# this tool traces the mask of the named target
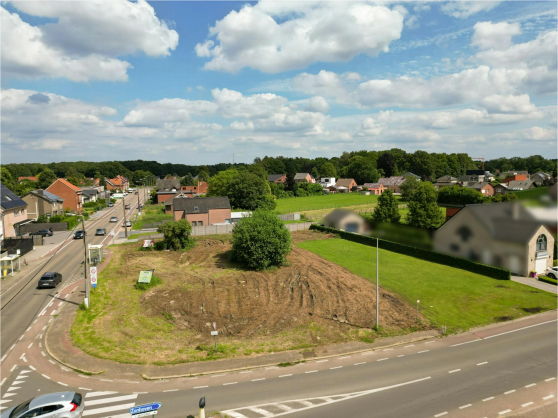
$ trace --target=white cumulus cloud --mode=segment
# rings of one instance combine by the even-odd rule
[[[441,11],[450,16],[463,19],[471,16],[480,12],[488,11],[493,9],[499,5],[501,1],[474,1],[462,0],[460,1],[450,1],[441,6]]]
[[[488,49],[492,49],[503,50],[509,48],[512,44],[512,37],[522,33],[520,23],[516,22],[514,23],[501,22],[495,24],[491,22],[477,22],[474,27],[474,32],[471,44],[478,47],[483,50]]]

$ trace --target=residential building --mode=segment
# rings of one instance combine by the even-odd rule
[[[510,181],[506,183],[502,183],[507,185],[507,188],[508,192],[520,191],[529,189],[534,188],[536,187],[534,182],[532,180],[528,179],[527,180],[519,181]]]
[[[393,192],[398,194],[401,193],[400,186],[406,181],[406,177],[404,176],[391,176],[393,177],[385,178],[380,178],[377,182],[381,184],[386,188],[390,188]]]
[[[20,176],[19,178],[18,176],[18,180],[21,184],[22,181],[27,180],[35,182],[39,181],[37,180],[39,179],[35,176]]]
[[[38,189],[30,192],[21,198],[27,203],[27,215],[28,219],[35,220],[40,216],[45,215],[48,219],[52,216],[59,215],[64,213],[64,199],[47,191],[42,189]]]
[[[189,221],[192,226],[203,226],[215,224],[232,223],[231,208],[228,197],[191,198],[179,198],[173,199],[173,218],[176,222],[181,219],[185,219]]]
[[[47,191],[57,196],[58,196],[64,200],[64,209],[68,209],[72,212],[78,212],[82,210],[82,191],[79,187],[75,186],[64,179],[60,178],[52,183],[46,190]]]
[[[493,187],[495,195],[500,194],[504,194],[508,192],[508,186],[505,184],[501,183]]]
[[[512,175],[505,178],[501,183],[508,183],[511,181],[526,181],[527,179],[527,175],[525,174],[520,174],[516,175]]]
[[[454,186],[463,187],[461,183],[440,183],[436,182],[438,183],[433,183],[433,185],[437,191],[445,187],[449,187]],[[476,183],[472,183],[470,184],[474,184]]]
[[[208,183],[204,181],[199,181],[198,179],[197,184],[198,185],[192,186],[180,186],[180,191],[184,193],[188,193],[193,195],[197,195],[206,194],[208,189]]]
[[[89,187],[98,187],[100,183],[100,178],[86,178],[87,181],[91,182],[91,186]]]
[[[367,188],[370,193],[371,194],[378,195],[382,194],[385,189],[384,185],[378,182],[376,183],[366,183],[362,186]]]
[[[468,259],[485,264],[510,270],[514,274],[525,276],[532,270],[541,273],[548,267],[552,266],[552,258],[554,243],[554,238],[549,230],[518,202],[504,202],[487,204],[467,205],[437,230],[434,235],[434,247],[436,251]]]
[[[416,178],[414,179],[420,180],[421,178],[421,177],[411,172],[407,172],[403,174],[400,176],[404,178],[410,176]]]
[[[315,183],[316,181],[312,175],[308,173],[296,173],[296,175],[294,177],[294,181],[298,183],[306,182],[309,183]]]
[[[479,191],[484,196],[493,196],[495,192],[494,188],[491,184],[487,182],[482,182],[484,183],[477,183],[466,187]]]
[[[438,183],[442,183],[457,184],[458,180],[458,179],[452,176],[448,175],[440,177],[435,181]]]
[[[95,189],[88,189],[82,188],[83,203],[93,202],[97,202],[99,199],[98,194],[100,193]]]
[[[326,178],[321,178],[319,182],[320,186],[321,184],[324,189],[335,185],[336,183],[336,179],[332,177],[328,177]]]
[[[174,198],[180,190],[180,181],[177,179],[159,179],[157,182],[157,202],[160,203],[166,202],[169,198]]]
[[[528,171],[522,170],[508,170],[508,171],[500,173],[499,176],[499,177],[503,177],[505,178],[510,176],[519,175],[529,175]]]
[[[368,226],[365,220],[358,214],[350,210],[342,209],[335,209],[323,218],[321,222],[324,226],[336,229],[359,234],[366,234],[368,231]]]
[[[31,222],[31,219],[28,219],[27,214],[27,203],[8,188],[1,183],[0,184],[0,206],[2,213],[1,212],[2,234],[1,239],[16,237],[19,233],[19,227],[24,224]]]
[[[530,176],[530,179],[534,182],[537,187],[543,186],[545,182],[546,181],[550,180],[552,178],[550,174],[542,172],[538,172]]]
[[[105,178],[105,181],[107,190],[124,191],[130,188],[129,182],[126,178],[118,174],[115,178],[111,179],[109,179]]]
[[[352,179],[338,179],[336,183],[333,187],[337,192],[350,192],[354,188],[352,187],[357,187],[357,184],[354,179],[350,178]]]
[[[272,182],[278,184],[283,184],[287,181],[287,177],[286,174],[271,174],[267,176],[267,180],[270,182]]]

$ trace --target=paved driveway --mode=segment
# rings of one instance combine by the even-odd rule
[[[518,276],[514,276],[512,275],[510,280],[520,283],[524,284],[528,286],[547,291],[552,293],[557,294],[557,286],[547,283],[539,281],[534,278],[529,278]]]

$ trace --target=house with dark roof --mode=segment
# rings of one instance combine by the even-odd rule
[[[14,237],[19,235],[19,226],[32,221],[27,216],[27,203],[8,188],[0,183],[0,204],[1,212],[2,234],[1,239]]]
[[[40,216],[45,215],[48,219],[52,216],[59,215],[64,213],[64,199],[47,191],[42,189],[41,189],[31,191],[21,198],[27,203],[27,215],[28,219],[35,220]]]
[[[189,221],[192,226],[202,226],[227,223],[232,223],[230,200],[226,197],[190,198],[178,197],[173,199],[172,208],[174,222],[184,218]]]
[[[57,196],[61,197],[64,201],[64,209],[68,209],[72,212],[81,211],[83,202],[82,199],[82,190],[78,187],[72,184],[63,178],[58,178],[45,190]]]
[[[525,276],[532,270],[541,273],[548,267],[552,266],[552,259],[555,238],[546,226],[518,202],[503,202],[487,204],[467,205],[439,228],[434,235],[434,245],[435,251],[510,270],[514,274]]]
[[[478,191],[484,196],[490,196],[494,195],[494,188],[491,184],[487,182],[482,182],[484,183],[477,183],[467,187]]]
[[[507,192],[512,192],[526,190],[536,187],[534,182],[533,181],[533,180],[528,179],[526,180],[517,180],[511,181],[504,183],[507,187]]]
[[[379,178],[378,183],[382,184],[385,188],[389,188],[390,189],[395,193],[401,193],[400,187],[406,180],[405,176],[391,176],[393,177],[385,178]]]
[[[543,186],[545,182],[546,181],[550,180],[552,178],[550,174],[542,172],[538,172],[530,176],[530,179],[534,182],[537,187]]]
[[[315,183],[316,181],[314,177],[309,173],[296,173],[296,174],[294,177],[294,181],[298,183],[302,183],[304,182],[311,183]]]
[[[287,181],[287,177],[286,174],[269,174],[267,177],[268,182],[272,182],[278,184],[283,184]]]
[[[163,203],[170,199],[175,197],[179,192],[181,187],[179,179],[158,179],[157,182],[157,203]]]

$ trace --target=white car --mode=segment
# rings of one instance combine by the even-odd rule
[[[74,392],[60,392],[41,395],[31,399],[21,404],[6,410],[1,413],[0,418],[26,418],[30,417],[61,418],[80,418],[83,413],[85,404],[82,400],[82,394]]]
[[[554,279],[558,279],[558,266],[553,266],[555,267],[549,267],[545,270],[545,274],[546,276]]]
[[[128,228],[132,227],[132,225],[131,221],[127,220],[129,221],[126,221],[126,227],[130,227]]]

